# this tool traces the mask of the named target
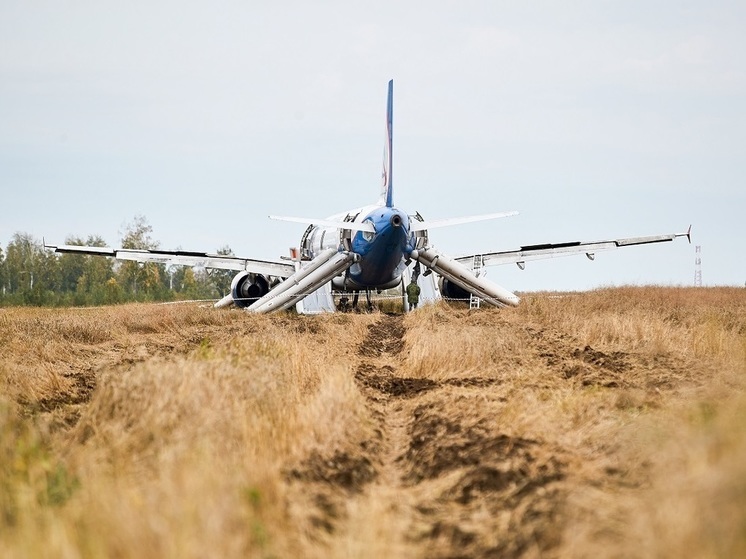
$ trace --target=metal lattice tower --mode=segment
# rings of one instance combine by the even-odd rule
[[[695,248],[695,264],[694,287],[702,287],[701,257],[701,246],[697,245]]]

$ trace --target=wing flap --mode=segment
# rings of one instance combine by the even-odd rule
[[[519,249],[486,253],[482,255],[484,265],[500,265],[512,263],[522,264],[528,261],[553,258],[578,254],[592,255],[597,252],[631,246],[637,246],[672,241],[679,237],[690,237],[690,229],[686,233],[649,236],[600,241],[586,242],[577,241],[558,243],[548,243],[523,246]],[[471,263],[475,255],[459,256],[456,260],[460,263],[467,265]]]

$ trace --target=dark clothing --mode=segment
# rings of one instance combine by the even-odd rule
[[[409,305],[413,308],[416,308],[419,300],[420,288],[414,281],[407,286],[406,291]]]

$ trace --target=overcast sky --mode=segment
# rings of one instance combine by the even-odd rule
[[[376,201],[379,190],[387,80],[394,78],[394,200],[397,207],[432,219],[518,209],[519,217],[432,231],[431,240],[438,249],[455,255],[545,242],[588,241],[683,231],[692,223],[693,240],[600,253],[594,263],[581,256],[489,269],[489,278],[513,290],[578,289],[627,284],[693,284],[696,245],[700,245],[704,285],[743,285],[746,280],[746,3],[739,1],[614,1],[302,2],[125,2],[0,0],[0,245],[5,249],[15,231],[62,244],[67,236],[98,234],[117,247],[124,224],[145,215],[162,247],[212,251],[227,244],[240,256],[276,259],[298,244],[304,226],[267,220],[269,214],[321,217]]]

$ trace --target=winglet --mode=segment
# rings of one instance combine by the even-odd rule
[[[386,139],[384,147],[382,178],[381,192],[379,200],[379,203],[388,207],[393,207],[392,170],[392,136],[393,132],[392,128],[393,112],[393,79],[388,82],[388,93],[386,119]]]
[[[686,233],[676,235],[677,237],[686,236],[686,237],[688,241],[690,245],[691,243],[691,231],[692,225],[690,224]]]

